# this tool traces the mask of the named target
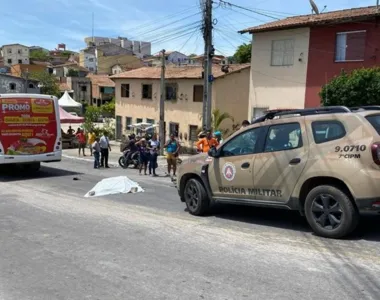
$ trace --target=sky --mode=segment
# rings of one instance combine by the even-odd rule
[[[30,46],[40,46],[51,50],[56,48],[58,43],[65,43],[68,50],[78,51],[85,47],[84,38],[92,35],[92,23],[95,36],[115,37],[120,36],[126,37],[132,40],[152,42],[152,54],[162,49],[190,54],[195,53],[200,55],[203,51],[203,40],[200,27],[202,17],[200,7],[201,0],[168,0],[164,1],[150,0],[18,0],[18,5],[14,5],[13,1],[4,1],[0,14],[0,45],[18,43]],[[233,54],[238,46],[244,43],[249,43],[251,38],[249,34],[240,35],[237,31],[260,24],[300,14],[310,14],[311,10],[309,0],[230,0],[229,3],[240,6],[246,9],[220,4],[218,0],[214,0],[213,11],[214,25],[213,38],[216,54],[228,56]],[[375,5],[377,0],[314,0],[320,11],[329,11]]]

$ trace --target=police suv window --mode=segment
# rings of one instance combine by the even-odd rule
[[[331,121],[325,120],[327,121],[318,121],[312,122],[312,130],[315,142],[318,144],[327,142],[339,139],[345,136],[346,132],[344,127],[342,123],[338,121]]]
[[[282,124],[270,126],[269,129],[265,144],[265,152],[281,151],[286,150],[296,149],[297,148],[302,147],[302,140],[301,129],[299,123],[290,123],[286,124]]]
[[[367,116],[366,118],[374,128],[377,132],[379,135],[380,133],[380,115],[369,115],[371,116]]]
[[[225,157],[226,156],[236,156],[243,155],[252,154],[256,153],[256,145],[259,135],[261,131],[261,128],[253,128],[255,129],[248,130],[240,134],[229,141],[222,147],[221,155]]]

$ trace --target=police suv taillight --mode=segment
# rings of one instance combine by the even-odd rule
[[[378,141],[377,143],[373,143],[371,146],[371,151],[373,159],[374,162],[378,165],[380,165],[380,144]]]

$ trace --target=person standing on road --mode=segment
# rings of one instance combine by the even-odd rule
[[[96,137],[94,142],[91,146],[92,151],[93,149],[94,163],[94,168],[97,169],[100,167],[100,154],[101,150],[99,142],[101,140],[97,137]]]
[[[242,123],[242,125],[240,129],[242,129],[250,125],[250,122],[248,120],[244,120]]]
[[[145,138],[141,138],[136,144],[137,148],[138,146],[138,151],[140,152],[139,159],[140,166],[139,167],[139,174],[141,175],[142,170],[144,167],[144,175],[147,175],[147,167],[149,159],[149,154],[147,145],[146,140]]]
[[[78,130],[78,134],[77,132],[76,137],[78,141],[78,155],[79,157],[82,149],[83,155],[83,156],[87,156],[85,154],[86,142],[86,138],[84,133],[83,130],[79,129]]]
[[[168,174],[166,175],[170,177],[171,169],[173,169],[173,177],[177,176],[176,175],[177,163],[177,159],[180,148],[180,146],[177,140],[176,139],[174,134],[170,134],[170,138],[163,148],[167,148],[167,158],[168,170],[167,168]]]
[[[196,144],[197,148],[200,152],[207,153],[213,147],[217,147],[219,144],[219,142],[213,137],[211,132],[209,131],[208,131],[205,137],[199,140]]]
[[[88,143],[90,151],[91,157],[93,154],[93,150],[92,146],[95,141],[96,136],[95,135],[94,131],[92,130],[90,130],[88,134]]]
[[[151,140],[149,142],[149,149],[150,153],[149,160],[149,175],[151,175],[155,177],[159,175],[156,174],[157,162],[158,152],[160,148],[160,143],[158,140],[157,135],[158,134],[154,133]]]
[[[100,167],[102,167],[109,168],[108,161],[109,157],[109,153],[111,150],[111,149],[107,132],[104,131],[104,132],[99,142],[101,150],[101,162]]]

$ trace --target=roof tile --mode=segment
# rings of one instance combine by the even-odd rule
[[[185,67],[167,67],[165,73],[165,79],[202,79],[202,74],[203,68],[199,66],[187,66]],[[112,79],[121,79],[125,78],[132,79],[161,79],[161,67],[143,67],[141,68],[117,74],[109,77]],[[227,75],[250,67],[250,64],[236,64],[231,66],[230,64],[229,73],[225,73],[221,71],[221,65],[213,65],[213,74],[214,78],[222,77]]]
[[[115,82],[111,80],[109,76],[107,75],[96,75],[90,74],[86,76],[91,79],[91,83],[94,85],[97,85],[101,87],[115,87]]]
[[[375,6],[371,6],[369,7],[365,7],[342,10],[323,13],[320,14],[304,15],[292,17],[252,27],[239,31],[241,33],[254,33],[287,29],[305,27],[328,24],[332,24],[348,22],[360,20],[368,20],[372,18],[380,15],[380,10]]]

